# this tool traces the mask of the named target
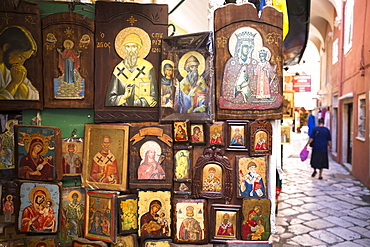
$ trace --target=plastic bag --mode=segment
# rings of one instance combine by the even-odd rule
[[[302,162],[306,160],[308,157],[309,151],[305,146],[300,153],[300,157]]]

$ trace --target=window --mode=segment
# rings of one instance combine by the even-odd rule
[[[338,39],[335,39],[332,45],[332,63],[333,65],[337,63],[338,61]]]
[[[347,0],[345,8],[345,13],[344,32],[344,54],[347,54],[348,52],[352,47],[353,27],[354,6],[354,0]]]
[[[366,96],[365,94],[361,94],[358,98],[358,128],[357,139],[364,140],[365,140],[366,128]]]

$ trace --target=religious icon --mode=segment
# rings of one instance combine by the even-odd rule
[[[52,236],[30,236],[26,238],[26,246],[29,247],[54,247],[58,245],[58,244],[57,240],[55,236],[51,235]]]
[[[17,142],[16,149],[16,164],[18,178],[37,180],[60,180],[62,174],[61,163],[61,136],[60,129],[56,127],[47,127],[33,126],[15,125],[15,137]]]
[[[82,173],[82,168],[83,146],[83,142],[81,138],[66,138],[62,140],[62,155],[63,175],[66,176],[81,175]]]
[[[10,178],[12,177],[11,173],[13,173],[15,167],[14,164],[14,125],[18,125],[18,120],[14,119],[9,119],[5,124],[5,131],[2,133],[0,133],[0,168],[1,174],[0,176],[6,178]]]
[[[242,225],[242,239],[245,240],[261,241],[268,240],[271,232],[270,223],[270,219],[271,201],[268,199],[243,199],[243,208],[242,210],[244,218]]]
[[[207,164],[203,169],[203,191],[216,192],[221,192],[222,186],[222,168],[216,164]]]
[[[129,127],[125,125],[103,124],[85,124],[84,151],[84,163],[87,167],[83,171],[82,181],[84,185],[91,186],[95,188],[106,189],[127,190],[127,183],[126,179],[127,175],[127,160]]]
[[[260,107],[262,103],[265,109],[275,108],[282,103],[282,98],[279,91],[278,82],[276,75],[276,65],[271,64],[271,52],[268,48],[263,46],[263,41],[260,32],[251,27],[241,27],[234,32],[230,37],[229,42],[229,51],[232,57],[225,64],[221,95],[219,103],[221,108],[226,109],[251,109],[254,107]]]
[[[228,132],[227,146],[226,150],[235,151],[247,151],[247,139],[248,141],[247,134],[247,128],[248,122],[245,121],[227,120],[227,134]]]
[[[143,246],[146,247],[170,247],[172,242],[172,240],[170,239],[159,239],[157,240],[146,240],[143,242]]]
[[[25,241],[27,237],[27,234],[23,233],[18,233],[20,232],[16,231],[16,226],[13,224],[9,225],[7,225],[3,226],[2,233],[0,233],[0,244],[4,246],[14,246],[16,247],[21,246],[25,246]]]
[[[160,238],[167,237],[171,236],[171,216],[170,191],[139,191],[138,197],[139,199],[139,207],[138,211],[139,217],[139,236],[143,238]]]
[[[191,199],[174,199],[173,203],[174,207],[174,222],[176,231],[174,236],[175,242],[180,243],[203,243],[208,241],[208,232],[206,229],[207,222],[205,217],[207,208],[206,205],[206,200],[202,199],[195,200]]]
[[[255,197],[266,198],[266,192],[267,186],[266,181],[267,165],[264,157],[253,158],[245,156],[236,156],[236,169],[238,185],[237,188],[237,195],[239,198],[246,197]]]
[[[182,35],[172,37],[164,38],[162,42],[162,50],[165,58],[162,63],[162,67],[166,66],[169,74],[173,67],[174,73],[171,78],[162,83],[162,98],[161,111],[161,121],[173,121],[186,120],[203,122],[212,119],[213,106],[212,102],[213,98],[211,94],[213,86],[213,79],[211,75],[211,71],[213,64],[213,57],[208,45],[213,42],[211,32],[201,32],[201,33]],[[163,86],[164,83],[172,86]],[[171,87],[171,91],[167,90]]]
[[[22,232],[43,233],[55,233],[58,231],[60,198],[60,184],[29,182],[22,181],[20,185],[20,209],[18,215],[18,230]]]
[[[111,244],[111,247],[138,247],[138,243],[137,236],[136,234],[131,234],[129,235],[121,236],[117,236],[117,243],[113,244]]]
[[[17,189],[17,185],[18,184],[13,181],[1,181],[1,197],[0,202],[1,206],[0,207],[0,223],[15,223],[15,203],[17,200],[17,195],[16,191]]]
[[[178,142],[186,142],[189,140],[188,127],[188,123],[187,121],[183,122],[176,121],[172,124],[174,124],[174,140]]]
[[[130,127],[130,173],[129,171],[130,179],[130,189],[138,188],[139,189],[153,188],[160,189],[171,188],[173,179],[172,175],[173,173],[173,150],[172,152],[173,142],[171,130],[172,130],[171,125],[152,125],[154,126],[144,125],[139,125]]]
[[[190,142],[193,144],[205,144],[204,135],[204,131],[203,124],[192,124],[190,125],[191,133],[191,138]]]
[[[162,77],[161,82],[161,106],[164,107],[168,107],[173,108],[173,105],[175,89],[178,85],[178,81],[174,75],[174,62],[170,60],[163,60],[161,66]]]
[[[58,67],[62,75],[57,78],[54,78],[54,97],[57,99],[80,99],[84,98],[84,85],[85,81],[79,72],[80,66],[80,59],[82,51],[80,50],[75,50],[75,42],[70,39],[65,39],[63,42],[63,47],[57,48],[59,62]]]
[[[164,156],[162,153],[161,146],[155,141],[146,141],[140,148],[140,155],[142,159],[139,166],[138,171],[138,178],[139,180],[146,179],[164,179],[165,177],[165,172],[162,167],[161,163],[163,162]]]
[[[240,232],[239,228],[240,222],[240,211],[241,205],[219,204],[212,204],[212,218],[211,226],[212,224],[211,230],[212,238],[211,242],[215,242],[224,243],[229,240],[234,240],[239,238]]]
[[[174,155],[175,161],[175,180],[177,181],[185,179],[190,179],[191,177],[191,167],[192,153],[190,149],[181,149],[175,151],[175,157]]]
[[[22,26],[8,26],[1,30],[0,31],[1,54],[8,54],[0,58],[0,64],[3,68],[2,73],[6,72],[0,79],[1,80],[0,87],[0,100],[39,100],[40,96],[38,90],[27,76],[27,68],[24,66],[26,61],[36,54],[37,50],[37,44],[31,32],[26,28]],[[10,85],[12,84],[17,85],[17,87]],[[9,46],[9,49],[4,49]]]
[[[107,243],[106,243],[102,241],[94,241],[83,238],[74,238],[72,242],[72,247],[108,247]]]
[[[284,144],[288,144],[290,143],[290,139],[291,127],[289,126],[281,126],[281,143]]]
[[[250,128],[249,132],[251,137],[249,141],[250,148],[249,150],[250,156],[258,156],[271,155],[272,151],[272,125],[266,120],[262,119],[258,119],[256,120],[250,124]]]
[[[62,190],[61,218],[61,227],[59,233],[60,246],[70,246],[72,242],[73,238],[83,237],[84,224],[85,208],[85,189],[78,187],[63,187]]]
[[[102,192],[96,191],[88,191],[86,194],[85,227],[84,236],[89,239],[98,240],[112,243],[116,241],[116,235],[117,231],[116,226],[116,207],[115,209],[117,192],[113,192],[103,191]]]
[[[224,138],[225,140],[223,128],[224,123],[222,122],[215,122],[215,123],[209,126],[209,145],[224,145]]]
[[[106,93],[106,97],[105,106],[129,106],[152,107],[158,106],[157,82],[154,69],[152,63],[144,59],[150,51],[151,45],[151,41],[149,35],[143,29],[136,27],[128,27],[121,30],[117,35],[115,39],[115,47],[116,51],[123,60],[113,68],[112,76]]]
[[[118,228],[118,232],[121,234],[126,234],[132,232],[137,232],[138,226],[137,217],[138,219],[138,213],[137,215],[138,207],[138,200],[136,195],[122,195],[118,196],[118,209],[119,215]]]

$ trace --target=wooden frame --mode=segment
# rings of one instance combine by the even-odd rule
[[[16,225],[14,224],[10,224],[12,225],[7,225],[3,226],[3,229],[1,233],[0,234],[0,244],[4,245],[2,246],[7,246],[10,242],[14,245],[12,246],[25,246],[25,240],[28,235],[24,233],[18,233],[20,232],[16,230]]]
[[[85,167],[83,171],[82,181],[82,185],[90,188],[107,189],[126,191],[127,189],[128,144],[129,130],[129,126],[125,125],[111,124],[85,124],[84,141],[84,153],[83,166]]]
[[[61,198],[61,183],[36,182],[24,180],[19,180],[18,193],[19,202],[16,209],[17,215],[16,220],[17,230],[21,232],[34,233],[42,233],[47,234],[59,232],[59,213]],[[38,218],[31,223],[31,216]],[[34,209],[42,202],[39,210]]]
[[[241,228],[242,234],[242,239],[245,240],[264,241],[268,240],[271,233],[270,219],[271,209],[271,201],[268,199],[244,199],[242,207],[243,219],[243,223]]]
[[[241,215],[241,205],[219,204],[211,204],[211,219],[209,227],[210,231],[210,241],[218,243],[226,243],[226,241],[231,240],[240,239],[240,235]]]
[[[208,243],[208,236],[207,201],[204,199],[173,199],[173,213],[174,235],[174,242],[178,243],[191,244],[197,244]]]
[[[63,138],[62,141],[62,160],[63,172],[63,176],[80,176],[82,175],[83,167],[83,148],[84,144],[83,142],[83,138],[75,138],[72,137],[68,138]]]
[[[291,131],[291,126],[281,126],[281,144],[288,144],[290,143]]]
[[[46,16],[42,19],[43,53],[44,64],[43,65],[44,71],[44,104],[45,108],[93,108],[94,98],[94,50],[95,46],[94,31],[94,21],[83,15],[71,12],[66,12],[62,13],[56,13]]]
[[[286,90],[288,91],[283,91],[283,95],[284,99],[283,102],[283,117],[286,118],[294,118],[294,97],[295,91],[291,90]]]
[[[272,247],[273,245],[271,241],[247,241],[236,240],[232,241],[227,241],[226,243],[226,247]]]
[[[162,62],[161,71],[164,76],[160,84],[161,91],[160,118],[160,122],[168,122],[185,120],[205,122],[211,122],[213,119],[214,98],[212,94],[214,86],[212,69],[213,67],[213,52],[212,50],[213,36],[211,32],[200,32],[193,34],[178,35],[164,38],[162,41]],[[166,77],[164,73],[169,67],[172,71],[172,75]],[[193,71],[198,71],[198,77],[187,75]],[[190,63],[193,68],[190,69]]]
[[[251,123],[250,126],[250,139],[249,146],[250,144],[249,152],[250,156],[258,156],[271,155],[272,153],[272,125],[266,120],[262,119],[258,119]]]
[[[231,151],[248,151],[248,121],[228,120],[226,121],[227,125],[227,132],[226,137],[227,135],[226,146],[226,150]]]
[[[63,187],[61,194],[62,194],[60,207],[61,211],[61,223],[60,230],[58,233],[60,243],[58,244],[61,246],[69,246],[72,244],[72,240],[77,237],[83,237],[84,232],[85,216],[85,197],[86,192],[84,188],[80,187]]]
[[[16,145],[15,146],[15,160],[17,177],[21,179],[28,179],[44,181],[50,181],[61,180],[62,176],[61,139],[61,133],[59,128],[55,127],[49,127],[29,125],[15,125],[14,128]],[[37,156],[37,163],[31,160]],[[38,150],[41,150],[36,154],[33,153]]]
[[[173,152],[172,125],[146,125],[133,126],[130,127],[130,164],[129,168],[130,180],[130,189],[168,189],[172,188],[173,176]]]
[[[272,6],[265,6],[259,15],[256,10],[255,6],[251,3],[245,3],[241,4],[227,4],[221,8],[217,8],[214,13],[214,25],[215,53],[216,58],[215,63],[216,114],[218,120],[237,119],[255,119],[259,118],[278,119],[282,119],[283,87],[283,79],[282,28],[282,13]],[[240,49],[244,45],[251,48],[247,50]]]
[[[24,53],[22,57],[29,58],[24,61],[19,60],[15,65],[20,66],[18,71],[22,71],[22,74],[18,73],[18,77],[23,78],[22,88],[28,88],[27,99],[22,95],[20,90],[13,92],[1,92],[2,99],[8,99],[6,100],[0,100],[0,110],[4,111],[34,109],[42,110],[44,97],[43,88],[42,65],[42,52],[41,23],[40,7],[35,3],[23,2],[17,4],[16,9],[13,2],[9,1],[7,5],[4,1],[0,12],[1,16],[6,19],[0,26],[0,35],[7,27],[10,32],[4,35],[7,37],[13,36],[23,39],[22,45],[27,45],[31,49]],[[9,78],[11,78],[10,72],[10,68],[6,68],[9,73]],[[4,38],[0,36],[0,40]],[[29,53],[32,49],[33,53]]]
[[[190,138],[190,125],[188,120],[184,121],[174,121],[173,124],[173,131],[174,141],[180,143],[185,143],[189,142]]]
[[[205,145],[206,143],[206,129],[204,128],[204,124],[192,123],[190,125],[190,143],[193,145]]]
[[[138,229],[138,220],[137,222],[138,214],[138,199],[136,194],[129,194],[127,195],[122,195],[118,196],[117,202],[118,220],[117,229],[118,227],[118,235],[125,235],[129,233],[136,233]]]
[[[101,191],[87,191],[86,195],[85,216],[85,220],[84,237],[89,239],[103,241],[112,243],[116,242],[117,230],[116,228],[117,224],[116,201],[117,196],[117,192]]]
[[[168,30],[168,6],[164,4],[146,4],[111,2],[98,1],[95,5],[96,14],[95,17],[95,29],[96,37],[95,60],[96,68],[100,68],[104,67],[104,69],[95,69],[95,96],[94,101],[95,119],[95,123],[114,122],[140,122],[147,121],[158,122],[159,100],[158,93],[159,71],[161,55],[161,46],[162,38],[167,36]],[[130,43],[127,41],[133,41],[139,46],[138,53],[132,56],[138,57],[133,66],[126,61],[128,56],[124,44]],[[130,98],[124,99],[124,95]],[[136,89],[132,90],[134,85]]]
[[[139,237],[143,239],[150,238],[165,238],[171,236],[171,205],[171,191],[139,191],[138,194],[139,201],[138,202],[138,215],[139,229],[138,233]],[[158,216],[156,220],[153,215],[155,211]]]
[[[216,122],[212,124],[208,124],[208,131],[207,131],[209,135],[208,138],[208,145],[223,146],[225,145],[225,139],[224,122]]]
[[[161,247],[170,247],[172,242],[172,239],[160,239],[154,240],[156,239],[149,239],[151,240],[147,240],[143,241],[143,245],[141,246]]]
[[[268,165],[265,157],[250,157],[243,155],[236,155],[235,158],[235,170],[236,192],[237,198],[251,198],[255,197],[260,198],[267,198],[268,187],[267,183]]]
[[[194,167],[193,174],[192,194],[196,198],[204,197],[202,198],[217,199],[222,198],[227,200],[231,200],[232,196],[232,181],[231,174],[232,168],[230,164],[229,159],[225,156],[223,156],[222,150],[213,146],[212,147],[204,150],[203,154],[198,159]]]

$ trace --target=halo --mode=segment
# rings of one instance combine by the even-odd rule
[[[119,56],[123,59],[125,59],[126,52],[123,46],[122,47],[123,42],[127,35],[132,34],[132,33],[136,34],[141,38],[143,45],[143,46],[139,51],[139,56],[140,58],[144,58],[149,54],[151,47],[151,41],[149,36],[145,31],[140,28],[134,27],[128,27],[126,28],[121,30],[117,35],[115,39],[115,49]]]
[[[32,141],[32,140],[38,138],[36,139],[41,139],[41,140],[43,143],[43,149],[40,153],[41,156],[44,156],[48,151],[49,142],[50,142],[49,138],[48,138],[43,135],[39,133],[34,133],[30,135],[27,135],[24,140],[24,145],[27,152],[28,154],[29,152],[30,145]]]
[[[48,203],[50,201],[52,205],[50,206],[53,207],[54,207],[55,203],[54,200],[53,200],[50,198],[49,198],[45,200],[43,204],[43,205],[47,205],[47,201]]]
[[[75,142],[64,142],[66,143],[65,146],[65,153],[68,154],[69,153],[68,146],[70,144],[74,144],[75,145],[75,149],[74,153],[77,154],[78,150],[78,144],[77,146]]]
[[[186,53],[180,58],[178,66],[178,69],[182,77],[184,77],[186,76],[188,72],[185,69],[185,63],[187,59],[191,56],[195,56],[198,60],[200,64],[199,65],[198,69],[199,75],[202,75],[205,69],[205,59],[203,56],[203,55],[196,51],[191,51]]]
[[[230,36],[229,41],[229,45],[228,43],[230,55],[233,57],[235,53],[235,49],[237,44],[237,35],[243,32],[247,32],[251,33],[256,34],[254,40],[254,51],[259,50],[262,46],[263,48],[263,43],[261,35],[256,29],[249,27],[242,27],[234,31],[234,33]],[[258,55],[254,55],[257,53],[253,52],[252,57],[256,59],[258,59]]]
[[[145,159],[145,155],[146,151],[150,150],[154,150],[155,151],[157,156],[161,155],[162,151],[160,146],[157,142],[153,141],[146,141],[140,148],[140,156],[143,161]],[[158,161],[158,157],[155,157],[156,161]]]
[[[73,200],[72,196],[75,192],[78,196],[78,200],[79,202],[82,198],[82,196],[80,192],[76,190],[71,191],[68,195],[68,199],[71,203]]]
[[[162,76],[165,76],[164,71],[164,66],[167,64],[171,64],[173,68],[175,67],[174,64],[174,62],[170,60],[163,60],[161,64],[161,72]]]
[[[6,197],[7,201],[9,197],[11,201],[13,198],[13,196],[11,195],[7,195]]]
[[[34,193],[39,190],[44,191],[46,195],[46,196],[45,200],[46,199],[50,198],[50,193],[45,187],[41,186],[37,186],[35,187],[30,191],[29,196],[29,200],[33,205],[34,201]]]
[[[74,42],[72,40],[68,40],[68,39],[63,42],[63,47],[66,48],[66,43],[69,42],[70,44],[70,48],[71,50],[74,46]]]
[[[6,123],[6,129],[9,131],[14,132],[12,128],[15,127],[13,126],[18,124],[18,120],[14,119],[10,119],[12,120],[8,120]]]

